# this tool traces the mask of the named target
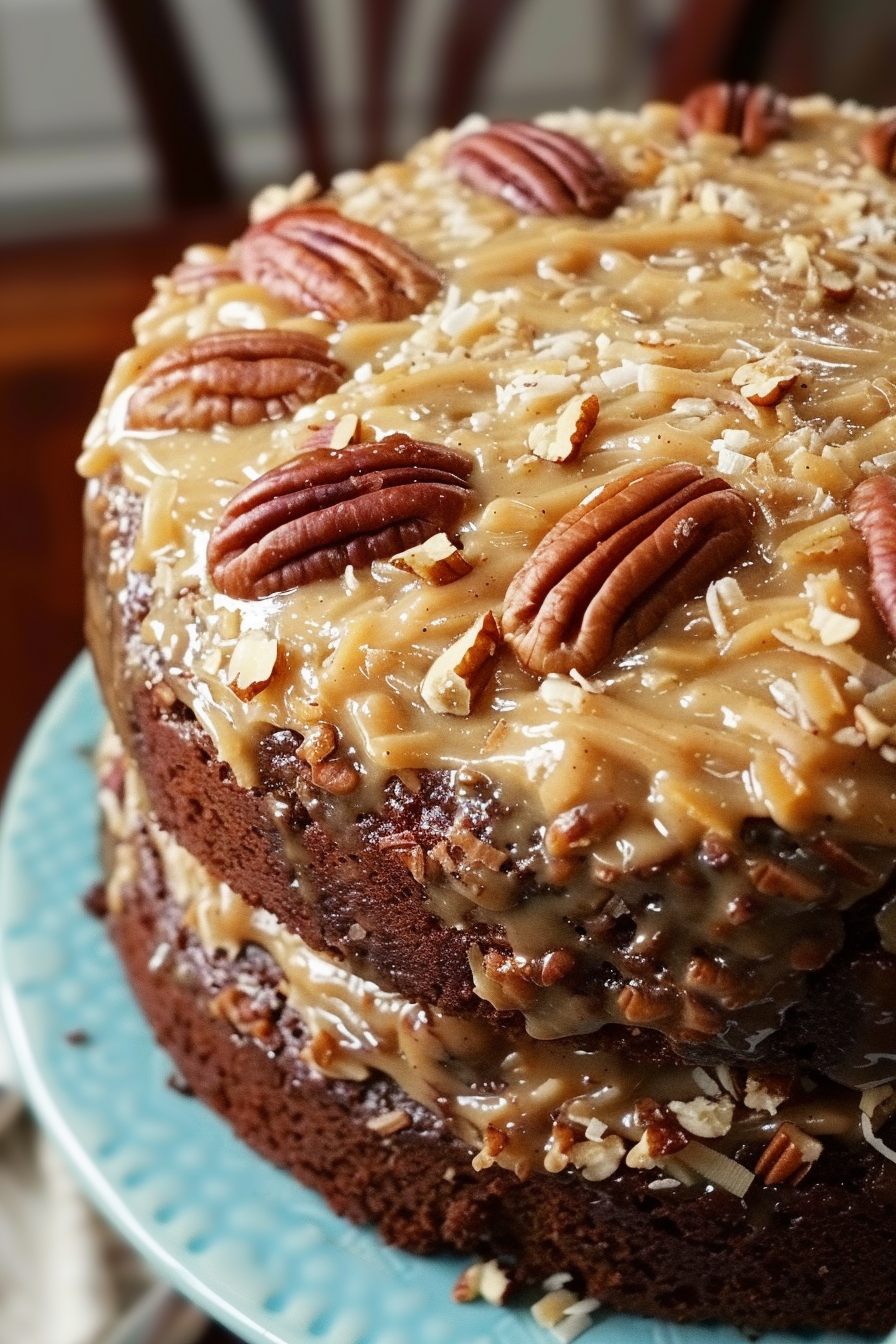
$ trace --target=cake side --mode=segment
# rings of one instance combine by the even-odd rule
[[[676,108],[650,104],[635,114],[551,114],[531,123],[468,122],[421,142],[402,163],[261,193],[244,234],[227,249],[191,248],[136,324],[137,345],[119,360],[85,444],[89,638],[116,731],[100,752],[101,795],[109,828],[109,921],[146,1014],[193,1086],[259,1150],[409,1250],[463,1249],[501,1260],[512,1286],[568,1270],[586,1295],[677,1320],[721,1315],[750,1327],[888,1328],[896,1317],[886,1225],[893,1195],[896,1056],[896,619],[890,338],[896,294],[896,188],[883,147],[896,125],[854,106],[718,84]],[[321,1124],[339,1137],[339,1154],[316,1141]]]
[[[152,812],[206,867],[312,943],[389,988],[452,1012],[529,1021],[561,1036],[593,1034],[595,1006],[610,1020],[596,1024],[602,1040],[662,1059],[682,1058],[698,1064],[737,1062],[760,1068],[799,1058],[858,1088],[873,1086],[893,1076],[889,1026],[894,979],[892,955],[881,947],[879,922],[891,899],[891,883],[865,896],[880,880],[822,835],[796,838],[757,822],[747,855],[705,849],[690,867],[628,879],[625,902],[613,903],[616,886],[596,890],[572,945],[577,961],[567,962],[569,934],[546,921],[538,928],[544,942],[527,967],[519,957],[505,973],[513,950],[499,912],[449,921],[424,872],[407,867],[408,849],[429,851],[443,844],[457,817],[456,781],[444,772],[419,772],[410,784],[399,775],[388,781],[379,812],[353,819],[327,806],[298,753],[300,742],[291,730],[271,731],[259,744],[260,785],[247,791],[216,756],[214,744],[162,677],[156,653],[140,636],[149,596],[145,576],[133,573],[120,591],[106,581],[110,565],[128,563],[138,514],[130,495],[112,484],[103,491],[99,537],[93,521],[90,594],[95,647],[101,648],[119,727],[139,768]],[[754,994],[715,959],[701,922],[690,935],[688,1027],[669,1033],[653,1007],[664,962],[644,949],[657,901],[673,882],[687,909],[706,901],[706,876],[719,861],[746,901],[744,863],[777,865],[795,878],[824,886],[823,903],[752,892],[749,928],[754,954],[784,976],[779,998]],[[553,894],[523,875],[530,921]],[[605,1011],[624,992],[629,995],[626,1012]]]
[[[688,1188],[624,1166],[600,1184],[588,1183],[571,1168],[563,1178],[535,1174],[524,1182],[500,1167],[473,1172],[469,1148],[447,1132],[443,1123],[381,1074],[359,1081],[327,1077],[307,1061],[308,1032],[277,991],[281,969],[255,947],[233,957],[207,954],[181,922],[181,910],[166,891],[150,852],[144,849],[133,886],[111,920],[111,931],[144,1012],[190,1088],[257,1151],[324,1195],[337,1212],[359,1223],[373,1223],[389,1242],[415,1253],[452,1252],[499,1260],[510,1288],[539,1283],[553,1273],[570,1273],[575,1290],[619,1310],[680,1321],[722,1319],[755,1330],[819,1327],[881,1333],[892,1326],[894,1283],[890,1226],[894,1187],[891,1166],[869,1151],[827,1151],[808,1185],[769,1188],[752,1210],[726,1191]]]

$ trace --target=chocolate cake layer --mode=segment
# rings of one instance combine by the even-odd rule
[[[490,923],[445,921],[423,875],[417,881],[400,857],[412,845],[428,853],[452,831],[457,808],[456,781],[439,772],[417,772],[412,787],[397,775],[387,783],[380,811],[354,817],[312,782],[298,752],[302,738],[287,730],[270,731],[258,741],[259,785],[241,787],[188,707],[174,696],[151,649],[139,637],[149,597],[143,575],[130,573],[120,591],[108,582],[109,569],[129,563],[136,516],[133,497],[111,483],[91,509],[91,642],[116,721],[139,767],[150,805],[162,824],[213,873],[297,932],[313,947],[340,956],[385,987],[456,1014],[471,1013],[519,1027],[534,998],[556,996],[556,988],[517,976],[475,977],[470,955],[511,957],[500,911]],[[729,1061],[768,1066],[800,1060],[860,1088],[896,1076],[896,1049],[889,1034],[896,995],[896,958],[882,949],[876,917],[893,895],[890,881],[882,890],[860,899],[843,914],[753,892],[756,909],[794,945],[820,943],[823,966],[813,971],[788,972],[781,999],[730,1007],[735,974],[720,960],[704,959],[705,975],[719,982],[701,984],[697,1003],[707,1021],[671,1040],[661,1021],[613,1022],[598,1030],[602,1045],[634,1050],[658,1061],[683,1058],[699,1064]],[[605,919],[596,939],[593,919],[583,926],[563,916],[573,960],[559,987],[567,997],[561,1034],[585,1034],[594,1002],[628,989],[648,996],[667,974],[662,955],[645,948],[641,924],[657,897],[649,875],[619,888],[627,898]],[[744,843],[749,863],[771,859],[800,875],[808,869],[853,901],[857,876],[838,847],[816,849],[760,822]],[[522,876],[532,906],[552,892]],[[104,537],[97,536],[97,512],[107,527]]]
[[[614,1308],[686,1322],[722,1318],[751,1330],[813,1327],[883,1333],[896,1322],[896,1281],[891,1226],[896,1200],[896,1173],[869,1148],[848,1152],[829,1145],[802,1185],[761,1190],[758,1204],[748,1205],[719,1189],[648,1189],[656,1173],[625,1170],[595,1186],[571,1172],[520,1181],[504,1169],[472,1172],[469,1149],[448,1134],[443,1123],[380,1075],[361,1083],[325,1078],[299,1057],[308,1040],[300,1019],[277,992],[281,971],[260,948],[248,947],[234,959],[208,955],[182,923],[181,910],[164,891],[152,850],[144,844],[135,882],[109,923],[135,992],[157,1036],[198,1098],[216,1109],[248,1144],[322,1194],[337,1212],[357,1222],[371,1222],[390,1243],[421,1254],[447,1250],[500,1259],[514,1286],[535,1283],[558,1271],[572,1272],[577,1287]],[[400,1110],[411,1121],[399,1132],[379,1136],[368,1123]],[[238,1032],[219,1007],[236,987],[246,1006]]]
[[[896,1320],[891,1224],[896,1200],[896,624],[892,337],[896,328],[896,190],[888,154],[896,123],[856,106],[719,84],[676,107],[652,104],[633,114],[572,112],[492,127],[479,118],[424,140],[400,163],[262,192],[230,249],[194,248],[158,289],[112,375],[78,461],[87,489],[89,639],[120,740],[101,753],[101,795],[115,849],[108,889],[113,931],[145,1011],[191,1086],[261,1152],[403,1247],[498,1258],[518,1286],[568,1271],[578,1289],[613,1306],[686,1321],[719,1317],[750,1327],[889,1328]]]

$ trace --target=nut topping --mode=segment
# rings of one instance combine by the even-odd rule
[[[792,866],[771,858],[764,858],[748,863],[747,867],[753,887],[765,895],[782,897],[796,902],[811,903],[820,900],[825,894],[825,888],[817,882],[799,872]]]
[[[823,1151],[821,1143],[791,1123],[783,1123],[761,1155],[754,1168],[756,1175],[761,1176],[766,1186],[786,1183],[793,1185],[800,1183]]]
[[[618,175],[601,156],[571,136],[527,122],[509,121],[494,124],[484,131],[464,137],[452,144],[445,161],[466,184],[477,190],[502,198],[521,212],[552,215],[579,213],[599,219],[611,214],[623,198],[624,186]]]
[[[474,702],[491,675],[493,665],[501,644],[501,634],[492,611],[485,611],[469,629],[434,661],[421,684],[421,695],[428,707],[437,713],[465,716],[471,712]]]
[[[540,425],[530,435],[529,441],[533,454],[551,462],[564,463],[573,461],[578,457],[582,447],[592,431],[598,419],[600,404],[596,394],[575,397],[560,415],[552,431]]]
[[[297,756],[309,766],[312,784],[326,792],[338,795],[346,795],[354,792],[360,782],[359,775],[350,761],[343,757],[334,756],[338,745],[338,733],[332,724],[321,722],[312,727],[305,735],[301,745],[297,751]]]
[[[278,641],[259,630],[251,630],[243,634],[237,642],[231,655],[227,675],[227,682],[238,698],[246,702],[250,701],[270,684],[276,672],[279,655]]]
[[[896,642],[896,481],[892,477],[880,475],[865,479],[853,490],[848,507],[849,519],[865,541],[868,551],[871,591],[876,605],[892,637]]]
[[[578,805],[562,813],[553,820],[546,830],[543,843],[546,854],[552,858],[563,858],[577,851],[586,851],[593,845],[605,839],[615,831],[627,815],[628,809],[624,803],[605,800]]]
[[[610,656],[626,651],[659,626],[671,611],[723,573],[751,542],[752,510],[747,501],[718,478],[706,478],[691,464],[673,463],[610,481],[597,495],[570,511],[544,538],[511,583],[504,603],[503,630],[522,667],[537,674],[578,672],[588,677]]]
[[[896,176],[896,116],[878,121],[864,132],[860,141],[860,150],[865,160],[883,173]]]
[[[401,571],[415,575],[436,586],[441,586],[454,581],[472,572],[472,567],[464,557],[460,549],[443,533],[438,533],[419,545],[408,549],[392,557],[389,563]]]
[[[682,104],[680,112],[680,127],[682,135],[688,139],[700,132],[712,132],[738,136],[743,152],[749,155],[759,154],[772,141],[789,137],[791,127],[789,101],[786,96],[766,85],[753,86],[745,82],[731,83],[719,82],[704,85],[692,92]]]
[[[800,375],[800,369],[793,361],[792,349],[782,344],[762,358],[745,363],[735,370],[731,376],[732,385],[740,390],[745,399],[757,406],[776,406],[793,386]]]
[[[330,357],[326,344],[313,335],[281,329],[214,333],[164,353],[149,366],[137,384],[128,404],[128,423],[131,428],[164,430],[191,429],[207,430],[219,422],[242,426],[283,418],[322,396],[334,392],[348,375],[343,367]]]
[[[636,1104],[637,1122],[645,1128],[639,1142],[626,1154],[626,1166],[638,1169],[649,1169],[659,1165],[659,1160],[679,1152],[688,1145],[688,1136],[669,1109],[650,1098],[640,1098]]]
[[[430,265],[405,246],[379,230],[318,205],[284,211],[247,229],[236,249],[243,279],[257,283],[303,312],[319,311],[332,321],[395,321],[423,310],[441,289],[441,278]]]
[[[386,558],[456,524],[469,493],[465,482],[474,465],[466,455],[396,433],[375,444],[351,445],[337,451],[319,449],[303,452],[286,464],[268,471],[229,502],[212,534],[208,550],[208,566],[213,583],[222,592],[237,599],[257,599],[320,579],[340,576],[348,566],[366,567],[375,559]]]

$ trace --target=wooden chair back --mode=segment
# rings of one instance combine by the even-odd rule
[[[95,0],[113,35],[140,109],[143,125],[158,164],[165,203],[176,209],[207,207],[222,203],[232,194],[216,134],[170,0]],[[297,145],[297,167],[310,168],[323,184],[331,177],[334,164],[318,71],[321,65],[312,5],[306,0],[243,0],[257,24],[287,98]],[[521,0],[451,0],[432,84],[431,125],[452,124],[474,106],[484,72],[506,25]],[[402,30],[414,0],[355,0],[362,54],[361,120],[365,163],[372,164],[385,156],[394,97],[396,62]]]

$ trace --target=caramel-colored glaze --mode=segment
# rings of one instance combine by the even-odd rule
[[[258,783],[256,744],[269,729],[335,724],[360,785],[339,807],[343,820],[377,809],[386,779],[425,768],[457,772],[461,811],[464,779],[499,803],[486,838],[541,883],[534,895],[515,871],[440,873],[426,889],[445,919],[501,923],[517,956],[531,959],[563,945],[608,952],[589,928],[614,892],[660,898],[637,912],[638,937],[659,946],[678,999],[650,1024],[684,1038],[709,1038],[746,1007],[735,1044],[748,1049],[801,994],[804,973],[837,951],[841,910],[887,877],[896,836],[896,689],[890,639],[870,597],[865,547],[844,512],[855,483],[896,465],[896,360],[887,352],[896,323],[896,186],[863,162],[858,145],[871,113],[810,98],[793,103],[794,137],[747,161],[729,136],[677,137],[677,110],[650,104],[637,115],[568,113],[543,120],[601,150],[632,184],[623,205],[607,219],[521,217],[503,203],[459,185],[444,165],[448,132],[424,140],[403,162],[337,178],[329,198],[341,211],[394,234],[444,273],[444,290],[423,313],[401,322],[332,326],[243,283],[219,285],[199,299],[163,282],[111,378],[80,464],[93,477],[113,467],[146,504],[133,565],[150,575],[155,596],[142,635],[161,656],[167,679],[245,786]],[[433,713],[419,690],[430,664],[487,610],[499,613],[505,589],[540,539],[572,507],[633,466],[684,459],[725,478],[755,506],[754,543],[729,576],[686,603],[634,649],[585,679],[530,676],[505,649],[468,717]],[[457,533],[472,572],[440,588],[385,563],[254,602],[216,594],[204,567],[208,537],[226,503],[245,483],[297,453],[310,427],[357,414],[365,440],[398,431],[469,453],[476,461],[471,504]],[[126,404],[137,377],[160,352],[209,331],[280,326],[322,333],[352,376],[338,391],[284,421],[175,434],[128,430]],[[861,852],[874,880],[794,910],[785,897],[763,899],[757,918],[732,918],[732,908],[751,886],[744,865],[680,882],[670,865],[693,857],[708,833],[738,851],[745,820],[764,817],[797,837],[820,831]],[[562,1036],[613,1020],[639,1020],[630,1004],[572,996],[562,987],[539,991],[525,1011],[534,1036]],[[547,863],[539,846],[550,823],[580,804],[619,806],[619,823],[565,866]],[[271,684],[246,702],[228,684],[229,659],[240,636],[255,629],[276,640],[279,655]],[[572,398],[596,393],[601,413],[577,460],[557,464],[535,454]],[[739,1003],[698,991],[688,1018],[685,984],[697,946],[731,961],[741,982]],[[500,1005],[501,994],[475,966],[478,991]]]
[[[712,1074],[684,1066],[657,1067],[614,1053],[513,1035],[489,1023],[458,1019],[386,991],[353,971],[350,960],[337,962],[315,952],[267,911],[250,906],[233,889],[213,878],[188,851],[150,819],[136,769],[126,764],[122,802],[107,790],[101,792],[107,830],[113,847],[106,898],[113,913],[120,911],[141,871],[134,844],[144,834],[155,852],[166,893],[182,907],[183,921],[210,955],[237,956],[250,943],[265,949],[282,972],[280,992],[302,1020],[311,1038],[306,1060],[328,1077],[365,1081],[374,1070],[388,1075],[410,1096],[447,1121],[454,1134],[479,1152],[492,1128],[507,1140],[496,1156],[497,1163],[525,1176],[534,1170],[561,1171],[566,1163],[556,1164],[558,1123],[582,1140],[589,1120],[598,1120],[627,1146],[637,1144],[645,1129],[637,1103],[646,1097],[663,1104],[729,1097]],[[747,1143],[765,1143],[786,1120],[816,1137],[861,1144],[859,1095],[830,1081],[808,1079],[808,1085],[795,1083],[793,1097],[763,1106],[756,1101],[731,1107],[726,1130],[712,1138],[712,1147],[729,1156]],[[103,745],[107,760],[119,759],[120,745],[110,734]],[[316,1052],[314,1041],[326,1041],[326,1048]]]

